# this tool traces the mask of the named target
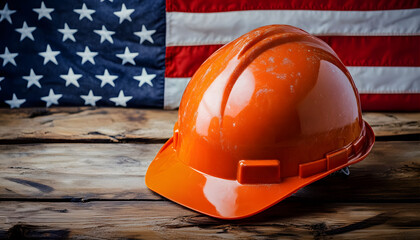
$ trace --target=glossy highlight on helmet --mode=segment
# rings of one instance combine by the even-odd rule
[[[301,188],[342,168],[364,159],[370,151],[374,142],[374,134],[369,125],[362,119],[359,96],[350,74],[331,48],[321,40],[295,27],[283,25],[270,25],[253,30],[224,46],[207,59],[193,76],[185,91],[180,104],[178,120],[174,127],[174,135],[161,149],[149,167],[146,176],[146,185],[152,190],[167,198],[187,207],[210,216],[225,219],[236,219],[251,216],[266,209],[292,194]]]

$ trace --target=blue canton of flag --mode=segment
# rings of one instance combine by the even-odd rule
[[[115,0],[58,0],[16,0],[0,2],[0,74],[0,106],[13,108],[45,106],[49,107],[54,105],[67,106],[79,105],[137,107],[163,107],[165,54],[165,0],[146,1],[132,0],[121,1]]]

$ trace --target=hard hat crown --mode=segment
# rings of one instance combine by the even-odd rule
[[[179,112],[179,135],[175,149],[184,157],[182,161],[193,168],[207,174],[227,179],[237,179],[241,160],[278,160],[281,178],[299,175],[299,165],[325,158],[328,153],[341,149],[358,139],[361,135],[363,125],[357,91],[349,73],[330,47],[320,40],[295,27],[274,25],[260,28],[245,35],[222,48],[204,63],[193,77],[184,93]]]

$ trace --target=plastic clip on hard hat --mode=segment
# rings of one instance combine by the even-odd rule
[[[325,42],[295,27],[283,25],[271,25],[254,30],[225,45],[205,61],[197,71],[187,86],[180,104],[178,121],[175,125],[173,137],[164,145],[148,168],[145,184],[152,190],[177,203],[207,215],[224,219],[239,219],[259,213],[289,196],[301,188],[334,172],[364,159],[370,151],[374,142],[374,134],[369,125],[362,120],[359,96],[350,74],[334,52]]]

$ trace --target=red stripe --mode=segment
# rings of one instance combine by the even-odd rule
[[[271,10],[284,9],[307,10],[357,10],[361,11],[368,10],[382,10],[405,9],[420,8],[420,0],[348,0],[344,1],[332,0],[280,0],[276,1],[256,0],[247,0],[249,1],[238,0],[166,0],[166,7],[168,12],[218,12],[229,11],[252,10]]]
[[[331,45],[345,65],[350,66],[420,66],[420,36],[326,36],[319,37]],[[223,45],[201,45],[199,46],[179,46],[167,47],[166,54],[166,68],[165,77],[191,77],[201,64],[208,57]]]
[[[361,104],[363,111],[420,111],[420,94],[360,94]]]
[[[203,62],[214,52],[223,45],[202,45],[198,46],[174,46],[166,48],[166,60],[165,77],[191,77]]]
[[[346,66],[420,66],[420,36],[320,36],[320,38],[331,46]]]

